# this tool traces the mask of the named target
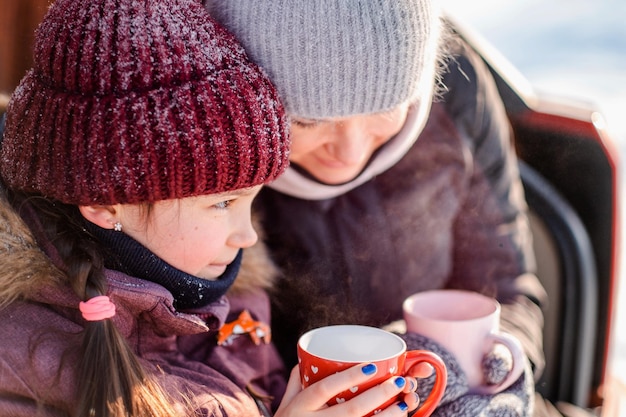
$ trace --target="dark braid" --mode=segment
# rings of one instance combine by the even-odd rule
[[[167,396],[141,366],[134,353],[110,319],[100,321],[86,322],[82,338],[81,357],[77,370],[78,403],[75,412],[76,416],[110,417],[145,416],[171,416],[176,414]],[[102,249],[94,238],[88,234],[83,225],[84,220],[76,206],[68,205],[39,196],[12,193],[9,197],[13,206],[18,211],[30,206],[36,212],[43,226],[44,235],[37,238],[49,240],[55,247],[62,261],[69,285],[82,300],[87,300],[96,296],[106,294],[107,286],[104,274]]]

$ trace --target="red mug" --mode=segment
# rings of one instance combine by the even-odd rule
[[[439,403],[445,391],[447,378],[447,370],[441,358],[432,352],[421,350],[407,351],[406,343],[397,335],[375,327],[352,325],[337,325],[314,329],[301,336],[297,345],[301,381],[304,388],[330,375],[361,363],[374,363],[378,370],[376,376],[364,383],[338,394],[326,403],[331,406],[348,400],[374,386],[388,379],[390,375],[404,376],[412,366],[420,362],[427,362],[434,368],[436,375],[434,387],[426,399],[420,405],[414,417],[429,417]],[[402,394],[397,398],[393,398],[371,411],[367,416],[375,415],[398,400]]]

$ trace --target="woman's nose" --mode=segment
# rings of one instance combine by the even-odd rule
[[[369,145],[368,143],[371,139],[363,125],[357,121],[337,123],[334,130],[334,140],[329,145],[329,152],[339,161],[348,165],[361,163],[369,157]]]

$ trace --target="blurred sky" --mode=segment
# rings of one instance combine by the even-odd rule
[[[499,52],[505,56],[530,83],[537,93],[589,103],[602,113],[621,153],[621,161],[626,161],[626,0],[440,0],[445,10],[462,23],[468,25],[489,41]],[[621,275],[615,329],[613,368],[626,382],[626,280],[623,275],[626,270],[626,230],[623,226],[622,237]],[[626,170],[621,162],[622,195],[626,195]],[[626,202],[622,202],[622,226],[626,221]]]
[[[607,120],[609,129],[617,135],[622,149],[626,148],[626,0],[616,0],[440,0],[445,9],[458,19],[474,28],[504,55],[528,80],[537,92],[591,103],[602,112]]]

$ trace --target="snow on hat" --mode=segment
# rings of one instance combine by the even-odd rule
[[[231,34],[212,20],[198,0],[56,0],[36,32],[34,64],[15,91],[9,104],[4,138],[0,155],[0,173],[9,187],[47,196],[69,204],[85,205],[147,202],[223,192],[268,183],[282,173],[288,164],[288,128],[282,105],[273,86],[261,70],[248,59],[243,49]]]
[[[210,13],[239,39],[253,61],[265,69],[281,94],[288,113],[301,117],[324,118],[373,113],[388,110],[406,101],[423,100],[430,102],[434,83],[440,27],[439,14],[431,0],[205,0],[205,4]]]

